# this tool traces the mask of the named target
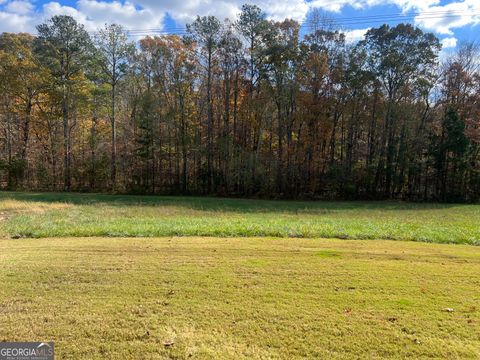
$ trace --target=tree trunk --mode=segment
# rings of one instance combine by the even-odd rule
[[[115,102],[116,98],[115,94],[116,86],[114,82],[112,83],[111,104],[111,109],[112,113],[111,118],[111,136],[112,140],[111,147],[111,190],[114,191],[116,190],[116,177],[117,173],[116,162],[117,151],[116,146],[116,113],[115,115],[116,106]]]
[[[64,156],[64,191],[69,191],[71,187],[70,161],[70,135],[69,122],[68,99],[68,93],[66,84],[64,84],[63,87],[62,112],[63,116],[63,134]]]

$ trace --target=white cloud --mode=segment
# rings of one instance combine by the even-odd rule
[[[431,7],[440,3],[440,0],[389,0],[385,2],[387,2],[393,5],[394,5],[398,6],[401,10],[405,12],[408,11],[424,11]],[[380,4],[385,3],[384,1],[377,1],[377,5]]]
[[[350,6],[356,9],[362,9],[382,5],[394,5],[400,8],[404,12],[413,10],[416,11],[422,11],[427,9],[432,6],[440,3],[440,0],[340,0],[336,1],[328,0],[314,0],[308,3],[311,8],[320,8],[327,11],[336,12],[340,12],[343,7]]]
[[[269,18],[275,20],[282,20],[286,18],[291,18],[300,21],[304,20],[308,12],[311,7],[307,1],[303,0],[259,0],[250,2],[243,0],[167,0],[160,1],[156,0],[138,0],[135,2],[146,9],[151,9],[158,13],[163,13],[167,12],[172,18],[181,23],[185,23],[194,20],[197,15],[203,16],[210,15],[216,16],[220,19],[228,18],[235,19],[240,12],[241,6],[246,3],[254,3],[266,12]]]
[[[14,1],[0,0],[0,32],[33,32],[35,28],[35,22],[31,15],[34,10],[34,5],[30,1],[16,0]]]
[[[34,32],[34,24],[30,16],[20,15],[22,14],[16,14],[0,11],[0,33],[5,32]]]
[[[430,7],[428,10],[421,13],[415,18],[415,23],[423,28],[440,34],[453,35],[452,29],[459,28],[469,25],[475,25],[480,23],[480,0],[465,0],[461,2],[454,2],[441,6]]]
[[[77,3],[77,7],[82,14],[86,15],[88,19],[96,24],[101,26],[107,23],[119,23],[123,25],[127,28],[138,29],[145,29],[162,27],[164,14],[156,14],[152,11],[148,9],[137,9],[134,4],[129,2],[121,3],[117,1],[111,2],[107,2],[92,0],[79,0]]]
[[[87,18],[76,9],[72,7],[68,6],[64,6],[57,2],[50,2],[43,5],[43,13],[44,17],[48,18],[55,15],[66,15],[71,16],[77,19],[78,20],[84,20]]]
[[[92,31],[105,24],[115,22],[123,25],[128,29],[141,29],[162,28],[163,20],[166,12],[178,23],[183,24],[193,21],[197,15],[203,16],[210,15],[216,16],[220,19],[230,18],[235,19],[240,12],[245,0],[167,0],[160,1],[156,0],[136,0],[132,2],[123,2],[117,1],[109,2],[98,0],[78,0],[75,7],[63,5],[56,1],[48,3],[43,6],[43,19],[49,18],[54,15],[69,15],[85,25],[88,31]],[[282,20],[286,18],[291,18],[303,22],[311,6],[304,0],[259,0],[254,3],[267,12],[268,18],[274,20]]]
[[[263,1],[264,5],[260,4],[260,7],[266,11],[271,19],[276,20],[283,20],[286,18],[288,18],[300,21],[304,20],[310,8],[310,6],[302,0],[278,1],[272,0],[274,1]]]
[[[71,16],[84,25],[88,31],[95,31],[106,24],[113,23],[117,23],[122,25],[129,29],[141,29],[162,28],[163,14],[157,15],[152,11],[145,9],[138,9],[130,2],[121,3],[117,1],[112,2],[108,2],[92,0],[78,0],[76,8],[62,5],[57,2],[51,2],[44,5],[43,10],[44,20],[56,15],[67,15]]]
[[[310,2],[309,1],[309,6],[311,9],[315,8],[319,8],[328,11],[337,13],[340,12],[343,7],[347,5],[358,6],[362,6],[362,1],[354,2],[347,0],[335,1],[335,2],[328,0],[314,0]]]
[[[354,43],[359,41],[363,39],[366,33],[370,28],[367,28],[363,29],[359,29],[346,31],[344,32],[345,36],[345,39],[346,43]]]
[[[449,37],[441,40],[442,48],[443,49],[451,48],[455,48],[457,45],[457,39],[454,37]]]
[[[30,1],[16,0],[17,1],[12,1],[8,3],[5,7],[5,10],[12,13],[24,15],[30,13],[34,10],[34,6]]]
[[[63,0],[53,0],[38,8],[34,7],[36,0],[0,0],[0,31],[33,31],[36,25],[54,15],[64,14],[69,15],[85,25],[88,31],[94,31],[106,23],[118,23],[129,29],[154,29],[162,28],[166,13],[181,25],[191,21],[198,15],[214,15],[221,19],[227,18],[235,19],[246,0],[98,0],[76,0],[75,5],[63,5]],[[414,11],[420,13],[415,19],[415,23],[426,30],[452,37],[454,29],[480,23],[480,0],[452,0],[447,4],[441,5],[441,0],[255,0],[248,3],[254,3],[265,11],[269,19],[280,20],[287,18],[304,21],[309,11],[315,8],[338,13],[345,7],[349,6],[355,9],[367,9],[375,6],[394,5],[403,12]],[[353,42],[361,38],[367,29],[355,29],[346,32],[347,40]],[[452,45],[452,40],[446,45]]]

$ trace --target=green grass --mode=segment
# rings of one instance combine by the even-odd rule
[[[58,359],[286,359],[307,358],[338,359],[413,358],[478,359],[480,354],[480,248],[462,245],[442,245],[407,242],[261,238],[165,238],[159,239],[56,238],[0,240],[0,341],[54,341]]]
[[[321,202],[275,201],[185,197],[121,196],[52,193],[46,194],[2,192],[0,196],[0,236],[36,238],[55,237],[148,237],[171,236],[256,237],[284,237],[362,239],[385,239],[480,245],[480,205],[430,204],[420,204],[397,202]]]
[[[480,245],[480,205],[417,204],[396,202],[299,202],[222,199],[214,198],[15,193],[0,192],[0,341],[56,341],[57,359],[192,359],[399,358],[480,358],[480,247],[459,244]],[[388,239],[450,243],[454,245],[383,241]]]

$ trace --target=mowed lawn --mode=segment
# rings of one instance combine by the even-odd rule
[[[0,197],[0,236],[7,238],[83,237],[149,237],[172,236],[255,237],[282,237],[407,240],[442,243],[459,243],[480,245],[480,205],[430,204],[395,202],[320,202],[274,201],[184,197],[134,196],[120,196],[77,194],[46,194],[1,192]]]
[[[261,238],[168,237],[164,238],[84,238],[8,239],[0,241],[0,341],[54,340],[58,359],[286,359],[305,358],[337,359],[414,358],[479,359],[480,352],[480,248],[466,245],[442,245],[410,242]]]
[[[480,245],[480,219],[480,205],[418,204],[395,202],[300,202],[220,199],[214,198],[14,193],[0,193],[0,341],[55,341],[57,359],[281,359],[314,358],[331,359],[419,358],[480,359]]]

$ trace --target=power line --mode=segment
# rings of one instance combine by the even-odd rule
[[[346,17],[326,19],[326,22],[334,26],[347,26],[387,22],[393,22],[419,20],[453,18],[465,16],[472,16],[470,17],[480,16],[480,12],[469,12],[457,10],[455,11],[437,11],[417,13],[407,14],[400,13],[394,14],[387,14],[364,16]],[[167,26],[163,28],[139,29],[127,29],[126,31],[129,36],[167,35],[185,35],[187,32],[187,28],[183,26],[182,27],[174,26]],[[310,29],[316,26],[307,20],[300,22],[300,27],[303,28]]]

